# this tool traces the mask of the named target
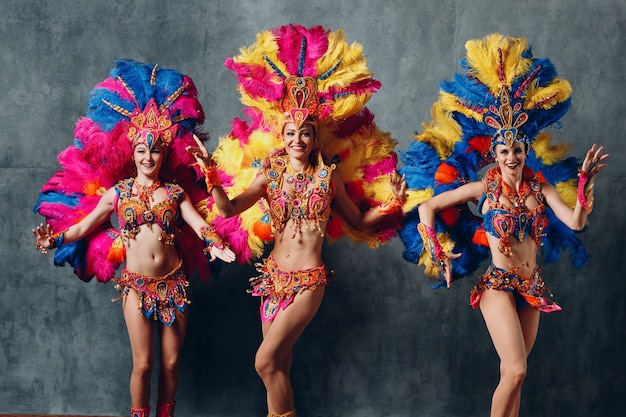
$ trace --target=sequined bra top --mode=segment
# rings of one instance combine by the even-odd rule
[[[335,165],[328,166],[324,164],[321,155],[318,155],[318,162],[316,166],[310,166],[306,171],[301,173],[293,172],[290,165],[288,156],[283,155],[269,157],[262,168],[268,184],[267,193],[269,212],[272,223],[273,229],[279,233],[283,231],[288,220],[293,220],[295,228],[293,237],[299,232],[305,222],[312,222],[323,238],[324,234],[320,226],[320,222],[325,222],[330,218],[331,210],[331,203],[334,193],[331,178]],[[290,194],[283,189],[283,181],[292,185],[295,196]]]
[[[160,240],[165,244],[173,245],[175,234],[175,224],[178,214],[178,200],[182,197],[184,190],[176,184],[164,183],[168,198],[153,205],[150,205],[149,201],[144,201],[131,194],[133,186],[134,178],[130,178],[118,182],[114,187],[118,196],[114,202],[115,211],[119,222],[121,234],[124,240],[133,239],[139,232],[139,226],[145,224],[149,225],[156,224],[162,229]]]
[[[545,198],[541,192],[541,186],[534,172],[528,167],[524,166],[521,194],[519,198],[517,193],[511,195],[505,191],[505,196],[512,202],[512,206],[499,201],[500,196],[508,187],[502,180],[500,168],[496,166],[489,169],[483,179],[485,191],[477,207],[481,210],[484,203],[488,199],[489,208],[483,215],[483,225],[486,232],[495,237],[500,239],[499,248],[501,253],[510,256],[511,252],[509,237],[513,236],[521,243],[526,236],[530,236],[539,245],[548,225],[546,211]],[[531,210],[526,210],[525,201],[531,194],[539,204]]]

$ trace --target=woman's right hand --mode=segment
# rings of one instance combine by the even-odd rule
[[[52,248],[54,243],[53,231],[51,225],[42,223],[34,229],[32,231],[35,238],[35,242],[37,249],[44,253],[48,253],[47,249]]]

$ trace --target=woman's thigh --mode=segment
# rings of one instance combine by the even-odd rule
[[[524,334],[516,306],[515,300],[512,292],[508,291],[488,289],[483,292],[480,304],[480,308],[488,330],[495,348],[502,362],[521,361],[525,362],[527,354]]]
[[[264,323],[263,328],[264,339],[260,348],[280,354],[288,354],[297,340],[310,322],[311,322],[319,308],[325,291],[325,287],[319,287],[314,290],[308,290],[296,295],[292,303],[286,308],[280,311],[272,322]]]
[[[130,289],[124,298],[122,306],[130,342],[134,362],[144,361],[151,365],[153,356],[153,346],[154,324],[151,320],[144,316],[139,310],[139,295],[135,290]]]

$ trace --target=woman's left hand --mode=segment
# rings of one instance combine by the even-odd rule
[[[210,262],[212,262],[218,258],[225,262],[229,263],[233,262],[236,258],[236,256],[232,250],[227,246],[221,248],[213,244],[210,249],[210,253],[211,257]]]
[[[607,167],[607,163],[602,163],[605,159],[609,157],[610,154],[604,153],[604,146],[598,146],[594,143],[591,148],[587,152],[584,160],[581,167],[582,171],[589,174],[590,176],[594,176],[596,174],[602,169]]]
[[[395,170],[389,174],[389,179],[392,190],[397,199],[398,199],[403,203],[405,202],[407,197],[406,193],[406,189],[407,185],[405,181],[405,175],[401,176],[400,177],[399,173]]]
[[[204,144],[194,133],[193,137],[197,145],[198,146],[187,146],[186,151],[192,155],[200,166],[207,167],[211,164],[211,156]]]

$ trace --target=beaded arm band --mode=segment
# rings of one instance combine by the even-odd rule
[[[211,158],[211,163],[207,166],[201,166],[201,170],[205,177],[205,181],[207,188],[207,190],[210,194],[215,186],[222,186],[217,170],[215,162]]]
[[[433,228],[422,223],[418,223],[417,229],[419,233],[422,238],[424,246],[424,250],[430,253],[431,260],[435,266],[439,271],[444,272],[444,267],[446,256],[443,249],[438,240],[435,232]]]
[[[579,180],[577,190],[577,198],[581,205],[583,209],[587,210],[590,214],[593,208],[594,197],[593,196],[594,178],[594,174],[593,169],[590,169],[586,171],[579,170]]]
[[[403,202],[395,194],[382,204],[374,208],[376,212],[384,216],[389,215],[393,213],[402,208]]]
[[[42,253],[47,254],[49,249],[60,247],[64,243],[65,235],[68,229],[65,229],[64,231],[53,234],[51,237],[53,241],[52,245],[48,248],[43,247],[39,242],[35,241],[35,243],[37,250],[41,251]]]
[[[228,245],[223,240],[213,227],[209,225],[210,226],[202,226],[200,230],[202,238],[204,242],[204,249],[203,251],[206,257],[213,258],[210,252],[212,247],[215,247],[219,249],[225,249]]]

